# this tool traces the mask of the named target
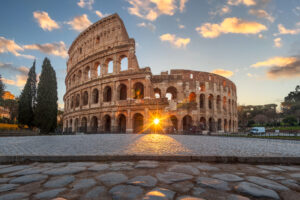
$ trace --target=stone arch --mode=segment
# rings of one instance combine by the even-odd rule
[[[173,131],[176,131],[177,133],[178,129],[178,120],[176,116],[175,115],[171,115],[170,118],[172,125],[172,130],[173,128],[172,132],[173,134]]]
[[[118,132],[121,133],[126,133],[126,116],[124,114],[120,114],[118,117]]]
[[[75,99],[74,94],[71,99],[71,109],[73,109],[75,105]]]
[[[127,56],[124,55],[120,57],[120,71],[124,71],[128,70],[128,60]]]
[[[214,118],[210,117],[212,118],[209,118],[209,130],[210,132],[214,132],[215,130],[215,122]]]
[[[208,105],[209,109],[213,109],[214,103],[213,105],[214,101],[214,97],[211,93],[208,98]]]
[[[191,129],[193,122],[192,117],[189,115],[185,115],[182,120],[183,131],[185,132],[189,132]]]
[[[93,71],[94,77],[100,76],[101,74],[101,67],[100,62],[96,62],[94,65]]]
[[[159,88],[155,88],[154,91],[154,97],[157,98],[161,98],[161,90]]]
[[[92,103],[95,104],[99,102],[99,92],[97,88],[94,88],[92,92]]]
[[[98,118],[95,116],[94,115],[91,119],[91,131],[95,133],[97,132],[98,128]]]
[[[200,83],[200,90],[201,92],[205,92],[206,91],[205,84],[206,83]]]
[[[113,59],[112,58],[108,58],[106,61],[106,69],[107,73],[113,73],[114,71],[114,66]]]
[[[76,76],[77,75],[73,74],[72,79],[72,85],[75,86],[76,84]]]
[[[231,132],[232,130],[232,125],[231,127],[232,123],[231,125],[231,120],[230,118],[228,125],[229,126],[228,131]]]
[[[134,113],[133,120],[133,132],[136,133],[141,133],[143,130],[144,118],[142,114],[138,113],[136,113],[135,115]]]
[[[118,100],[127,100],[127,86],[124,84],[120,84],[118,87]]]
[[[81,132],[82,132],[86,133],[87,131],[87,118],[85,117],[84,116],[81,120]]]
[[[111,118],[108,114],[106,115],[105,115],[103,119],[104,129],[105,132],[111,132]]]
[[[80,69],[77,74],[77,83],[80,84],[81,84],[82,80],[82,72]]]
[[[68,126],[70,130],[71,131],[67,131],[71,133],[72,131],[73,124],[73,120],[71,118],[69,121],[69,126]]]
[[[196,102],[196,96],[195,92],[191,92],[189,95],[189,102]]]
[[[82,97],[82,101],[83,105],[84,106],[88,105],[88,100],[89,102],[88,96],[88,92],[86,91],[85,90]]]
[[[218,123],[217,130],[220,131],[222,130],[222,119],[218,119]]]
[[[178,99],[177,98],[177,89],[175,87],[171,86],[167,88],[166,93],[166,98],[168,94],[171,94],[171,97],[167,99],[172,100]]]
[[[79,107],[80,105],[80,94],[77,94],[76,96],[76,100],[75,107]]]
[[[134,99],[143,99],[144,97],[144,85],[140,82],[138,82],[134,84]]]
[[[84,73],[84,79],[86,80],[90,79],[91,75],[91,71],[89,66],[87,66],[86,68],[85,66]]]
[[[203,117],[201,117],[200,120],[200,126],[201,130],[206,130],[206,119]]]
[[[111,102],[112,100],[112,90],[110,86],[106,86],[103,91],[103,101],[106,102]]]
[[[221,108],[221,98],[219,94],[217,97],[216,106],[217,104],[217,110],[220,110]]]
[[[224,119],[224,132],[227,132],[228,130],[228,128],[227,119]]]
[[[223,110],[226,111],[227,109],[227,101],[225,95],[223,98]]]
[[[203,108],[201,109],[205,108],[205,95],[204,94],[200,94],[200,103],[199,101],[200,108]]]

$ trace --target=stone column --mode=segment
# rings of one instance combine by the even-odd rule
[[[131,111],[129,108],[127,111],[128,114],[126,120],[126,133],[132,133],[133,132],[132,121]]]
[[[127,100],[131,100],[132,98],[132,89],[130,88],[132,88],[131,84],[131,80],[129,77],[128,82],[127,95]]]

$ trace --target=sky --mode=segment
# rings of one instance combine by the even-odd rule
[[[118,13],[122,19],[130,37],[136,40],[136,54],[140,67],[151,67],[152,73],[155,74],[172,69],[187,69],[217,73],[226,77],[233,81],[237,87],[238,105],[257,105],[273,103],[279,104],[287,94],[300,84],[300,0],[109,0],[10,0],[1,3],[0,12],[0,73],[8,91],[12,92],[15,96],[19,96],[26,82],[28,70],[36,59],[36,71],[39,76],[41,72],[41,66],[44,58],[48,57],[56,72],[58,84],[59,107],[63,108],[63,97],[65,90],[66,63],[68,58],[67,51],[74,39],[86,28],[109,14]]]

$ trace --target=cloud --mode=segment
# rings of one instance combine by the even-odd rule
[[[60,27],[55,21],[51,19],[47,12],[41,11],[43,12],[37,11],[33,12],[33,14],[34,17],[37,21],[40,27],[44,30],[52,31],[54,29],[59,29]]]
[[[187,0],[180,0],[180,4],[179,8],[180,12],[183,12],[185,8],[185,4],[189,1]]]
[[[267,73],[267,76],[272,79],[282,78],[299,77],[300,77],[300,56],[296,57],[294,57],[295,59],[294,61],[289,63],[285,65],[278,66],[274,66],[269,69]]]
[[[172,34],[166,33],[168,34],[164,34],[160,36],[160,40],[164,42],[168,42],[177,48],[185,48],[190,42],[190,38],[182,38],[178,37],[174,34]]]
[[[282,38],[275,38],[274,41],[274,46],[278,48],[280,48],[282,46],[281,39]]]
[[[80,32],[82,31],[92,24],[88,18],[86,14],[81,15],[83,16],[79,16],[72,18],[74,19],[66,23],[70,25],[72,29]]]
[[[77,4],[79,7],[84,8],[85,7],[91,10],[92,10],[92,5],[94,4],[94,0],[80,0]]]
[[[227,5],[224,6],[218,9],[214,12],[210,12],[209,14],[215,16],[215,15],[219,15],[222,16],[231,12],[231,8]]]
[[[269,14],[269,13],[262,9],[250,9],[249,12],[249,14],[253,15],[259,18],[264,18],[270,21],[270,22],[274,22],[274,17]]]
[[[14,40],[10,40],[3,37],[0,37],[0,54],[3,53],[9,52],[18,57],[22,57],[30,59],[34,59],[35,57],[30,55],[20,54],[19,51],[24,51],[24,49],[20,46],[17,44],[16,44]]]
[[[196,31],[201,35],[206,38],[215,38],[223,34],[233,33],[238,34],[256,34],[261,32],[262,31],[267,30],[266,26],[257,22],[252,21],[248,21],[238,18],[235,17],[231,18],[225,18],[222,23],[218,24],[205,23],[205,24],[201,26],[196,28]]]
[[[139,27],[144,27],[152,31],[153,32],[156,30],[156,26],[153,24],[149,22],[150,23],[148,23],[143,22],[136,25]]]
[[[232,76],[234,73],[234,72],[228,70],[220,69],[216,69],[211,72],[219,75],[222,76],[223,76],[228,78]]]
[[[26,84],[27,78],[27,76],[23,75],[16,75],[16,80],[7,79],[2,77],[3,84],[4,83],[9,85],[13,85],[18,87],[22,87]]]
[[[161,15],[167,15],[171,16],[175,14],[176,9],[177,11],[176,0],[127,0],[131,7],[128,8],[128,12],[132,15],[134,15],[141,18],[146,19],[150,21],[154,21]],[[184,6],[187,1],[181,0],[181,5],[184,10]]]
[[[186,27],[184,25],[180,24],[178,25],[179,29],[184,29]]]
[[[29,68],[25,67],[26,66],[17,67],[9,63],[1,63],[0,61],[0,67],[1,71],[4,70],[6,70],[13,73],[13,74],[18,73],[22,74],[23,75],[27,75],[29,71]]]
[[[259,34],[258,36],[261,40],[264,36],[262,34]]]
[[[237,6],[241,4],[248,6],[253,6],[257,4],[255,0],[228,0],[228,1],[227,3],[232,6]]]
[[[96,9],[95,13],[98,17],[103,18],[109,15],[110,14],[104,14],[101,12],[97,10]]]
[[[249,73],[247,73],[247,76],[251,78],[252,76],[253,78],[253,74]]]
[[[286,29],[282,24],[278,24],[278,31],[280,32],[274,35],[281,35],[288,34],[295,35],[300,33],[300,28],[290,29]]]
[[[295,57],[273,57],[269,59],[264,61],[258,62],[250,66],[254,68],[265,67],[273,67],[271,66],[283,67],[292,63],[296,62],[297,60],[297,58]]]
[[[53,55],[63,57],[61,58],[66,58],[68,55],[66,46],[64,42],[62,41],[61,41],[57,43],[51,43],[39,44],[23,45],[24,49],[34,50],[38,50],[44,53]]]

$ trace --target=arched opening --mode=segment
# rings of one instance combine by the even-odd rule
[[[213,109],[213,98],[214,98],[212,94],[210,94],[208,98],[209,108],[209,109]]]
[[[113,60],[109,60],[111,61],[108,61],[107,68],[107,73],[113,73]]]
[[[232,129],[231,124],[232,126],[231,121],[232,120],[229,120],[229,132],[233,131],[232,130],[231,127]]]
[[[121,63],[120,70],[123,71],[128,70],[128,58],[126,57],[125,57],[121,58],[121,60],[120,65]]]
[[[166,91],[166,96],[168,99],[169,100],[175,100],[177,97],[177,89],[175,87],[171,86],[172,87],[168,87]]]
[[[87,80],[91,77],[90,68],[91,67],[87,66],[84,71],[84,76],[85,80]]]
[[[75,85],[76,77],[75,73],[72,78],[72,83],[74,87]]]
[[[215,130],[215,122],[213,118],[209,118],[209,130],[210,132],[214,132]]]
[[[107,132],[111,132],[111,117],[109,115],[105,115],[104,118],[104,131]]]
[[[221,98],[219,94],[217,97],[217,109],[220,110],[221,108]]]
[[[200,83],[200,90],[201,92],[205,92],[205,83]]]
[[[200,129],[202,130],[206,130],[206,119],[203,117],[201,117],[200,120]]]
[[[118,117],[118,132],[121,133],[126,133],[126,118],[124,114],[120,114]]]
[[[75,101],[74,98],[76,97],[72,96],[71,101],[71,109],[73,109],[75,105]]]
[[[78,132],[79,130],[79,120],[77,117],[75,120],[74,128],[74,132]]]
[[[68,132],[71,133],[72,131],[73,124],[73,120],[71,118],[69,121],[69,128]]]
[[[87,105],[88,105],[88,93],[86,90],[83,94],[83,95],[82,99],[83,97],[82,101],[84,106]]]
[[[155,98],[161,98],[161,90],[159,88],[155,88],[154,90],[154,94]]]
[[[133,132],[136,133],[141,133],[143,130],[143,115],[139,113],[135,113],[137,114],[134,114],[133,119]]]
[[[101,74],[101,68],[100,63],[97,62],[95,65],[97,76],[100,76]]]
[[[228,128],[227,119],[224,119],[224,132],[227,132],[228,130]]]
[[[222,120],[220,119],[218,119],[218,131],[221,131],[222,129]]]
[[[81,132],[86,133],[87,131],[87,118],[85,117],[84,116],[81,120]]]
[[[75,102],[75,107],[79,107],[80,105],[80,95],[78,93],[76,96],[76,102],[75,100],[76,104]]]
[[[196,94],[193,92],[192,91],[189,95],[189,102],[196,102]]]
[[[227,101],[225,95],[223,98],[223,110],[226,111],[227,109]]]
[[[200,108],[203,109],[205,108],[205,95],[204,94],[200,94]]]
[[[143,99],[144,97],[144,85],[142,83],[138,82],[134,84],[134,99]]]
[[[98,129],[98,120],[96,116],[93,116],[91,120],[91,131],[94,133],[96,133]]]
[[[110,102],[112,99],[112,91],[110,86],[106,86],[104,89],[103,96],[103,101],[106,102]]]
[[[119,100],[126,100],[127,98],[127,86],[124,84],[120,84],[118,88],[119,98]]]
[[[189,115],[185,115],[187,116],[184,116],[182,121],[183,129],[184,132],[188,132],[191,131],[192,125],[192,117]]]
[[[92,103],[94,104],[98,103],[99,99],[99,94],[98,89],[94,88],[96,89],[93,89],[92,96]]]
[[[78,84],[81,84],[82,75],[82,71],[80,70],[79,69],[77,76],[78,81],[77,79]]]
[[[170,118],[172,125],[171,133],[174,133],[178,131],[178,120],[176,116],[175,115],[171,115],[173,116],[170,116]]]
[[[231,112],[231,101],[232,100],[228,99],[228,111]]]

